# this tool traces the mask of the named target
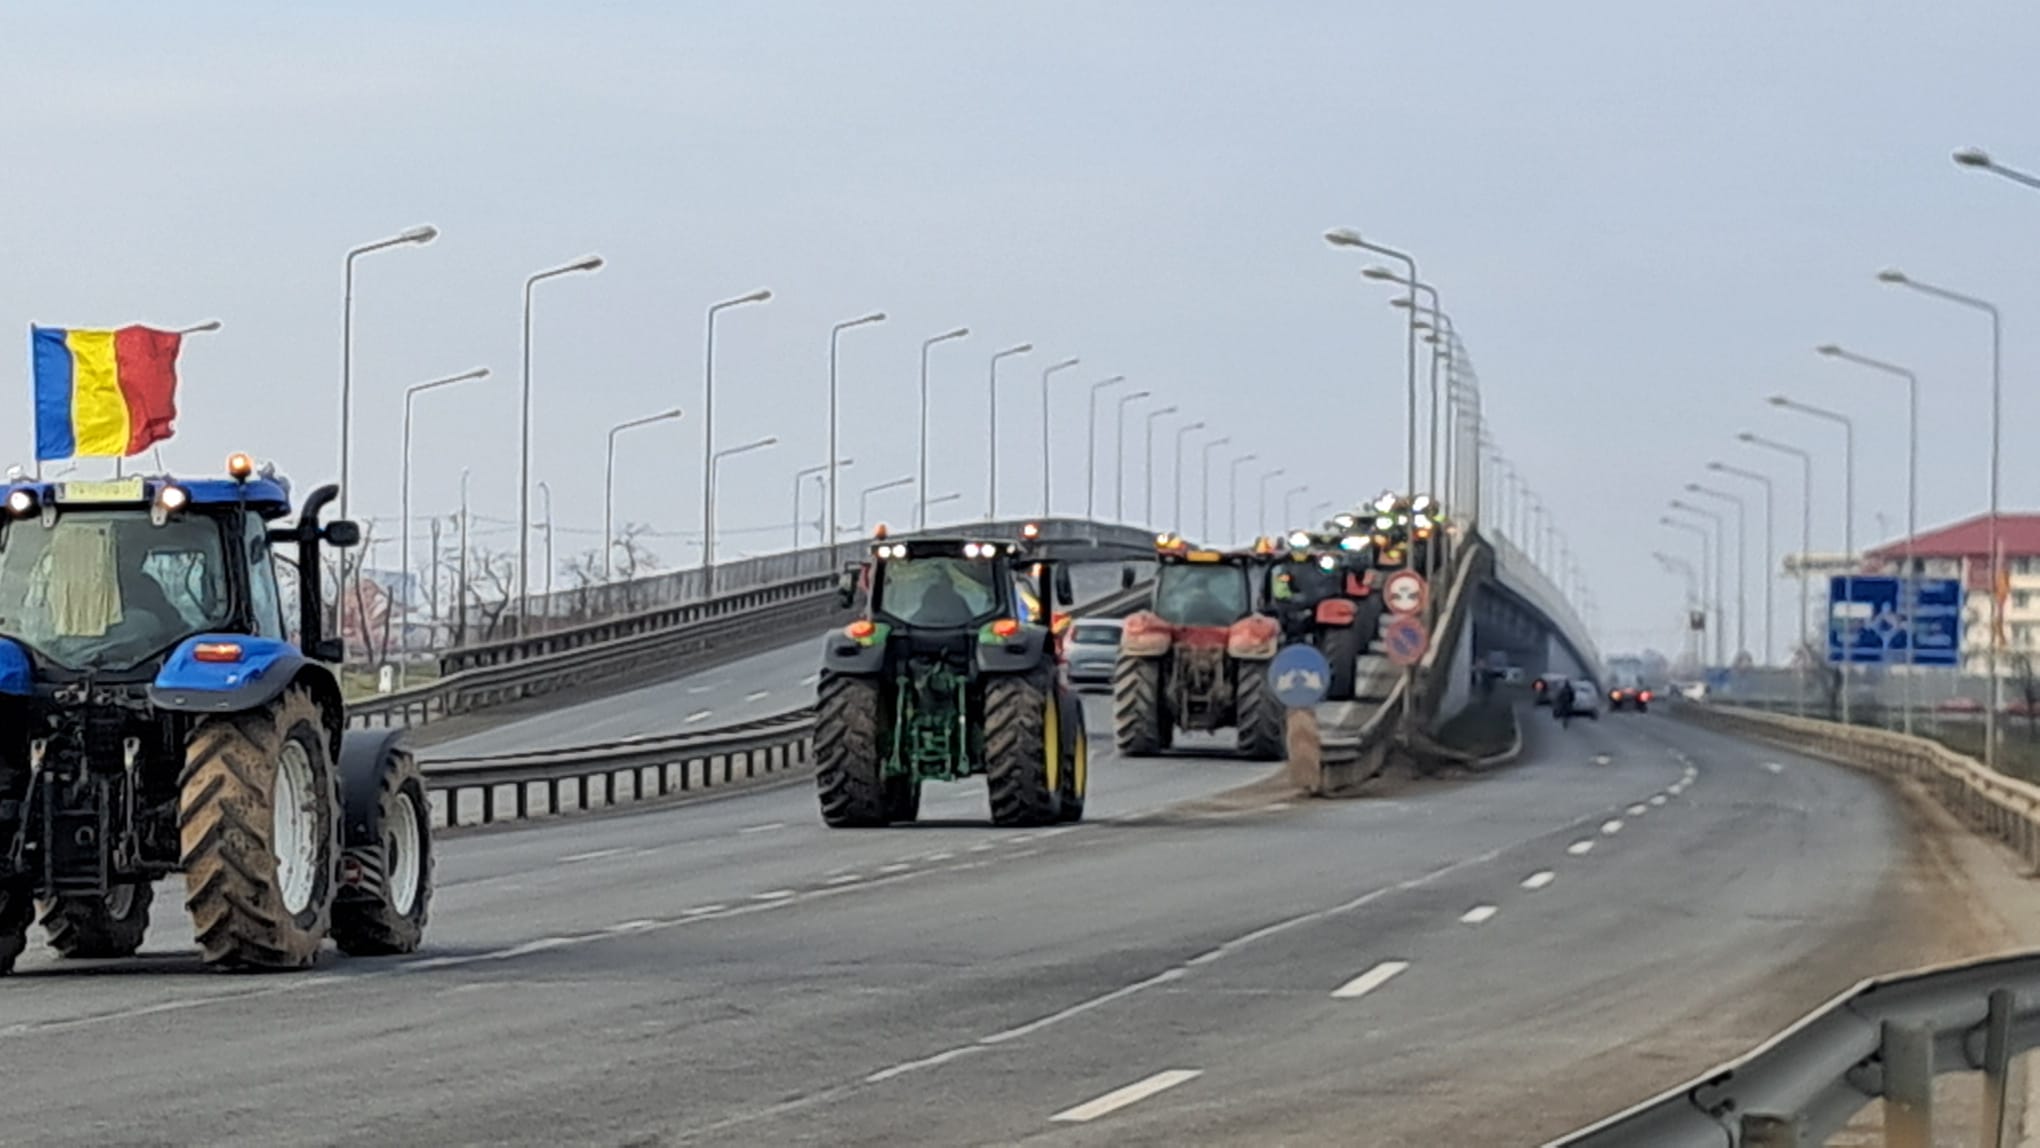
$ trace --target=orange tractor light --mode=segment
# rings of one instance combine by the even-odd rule
[[[1020,624],[1017,620],[1009,618],[1000,618],[991,623],[990,630],[996,636],[1002,639],[1010,639],[1019,633]]]
[[[876,632],[876,625],[868,619],[858,619],[848,624],[845,629],[846,636],[861,641],[870,637]]]

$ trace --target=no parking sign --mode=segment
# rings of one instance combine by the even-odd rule
[[[1405,613],[1393,619],[1383,630],[1382,637],[1385,654],[1391,663],[1405,667],[1414,665],[1422,658],[1428,647],[1428,631],[1419,617]]]

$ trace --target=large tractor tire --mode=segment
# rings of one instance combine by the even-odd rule
[[[116,887],[105,896],[64,896],[41,904],[41,923],[46,931],[49,945],[61,956],[68,958],[114,958],[131,956],[139,950],[145,938],[154,891],[153,885],[145,881]]]
[[[208,718],[194,730],[187,745],[179,803],[180,844],[187,889],[186,903],[205,962],[216,967],[258,969],[300,968],[312,964],[330,928],[340,849],[341,816],[338,777],[322,712],[306,690],[292,689],[263,709]]]
[[[917,820],[921,794],[921,782],[905,776],[894,776],[883,780],[885,814],[890,823],[912,823]]]
[[[824,673],[819,684],[814,739],[818,791],[822,818],[829,827],[881,827],[889,823],[891,810],[883,780],[879,743],[879,722],[882,692],[877,679]],[[913,802],[917,813],[918,791]]]
[[[422,774],[409,750],[369,744],[367,762],[344,761],[346,819],[342,885],[333,907],[332,934],[340,950],[352,956],[394,955],[417,951],[426,928],[432,892],[433,856],[430,828],[430,806]],[[343,760],[353,751],[344,745]]]
[[[1330,629],[1323,636],[1322,651],[1329,666],[1329,678],[1325,697],[1333,701],[1351,701],[1355,696],[1357,681],[1357,661],[1366,650],[1367,638],[1357,624]]]
[[[986,775],[993,824],[1004,827],[1029,827],[1049,824],[1057,819],[1062,755],[1059,700],[1050,689],[1046,675],[1037,672],[996,677],[987,685],[984,704]]]
[[[1251,760],[1270,761],[1283,759],[1286,749],[1284,706],[1276,696],[1269,677],[1270,662],[1255,661],[1239,663],[1237,683],[1237,745],[1240,753]]]
[[[1082,700],[1073,694],[1066,699],[1062,729],[1063,740],[1066,746],[1060,779],[1058,821],[1070,823],[1080,822],[1083,818],[1088,785],[1088,736],[1085,726]]]
[[[1159,659],[1122,657],[1116,662],[1113,679],[1114,731],[1115,746],[1120,754],[1130,756],[1154,755],[1167,747],[1169,740],[1161,688],[1161,663]]]

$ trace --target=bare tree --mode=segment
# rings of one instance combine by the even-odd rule
[[[482,641],[494,640],[511,604],[516,582],[516,556],[487,550],[477,550],[473,557],[470,586],[462,588],[482,620]]]

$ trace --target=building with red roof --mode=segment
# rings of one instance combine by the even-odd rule
[[[1964,670],[1983,674],[1990,646],[1990,515],[1983,514],[1919,534],[1910,541],[1915,573],[1928,577],[1960,577],[1965,587]],[[2040,656],[2040,513],[1998,514],[1997,539],[2007,585],[2004,652],[2009,655],[2023,652]],[[1908,540],[1900,539],[1865,552],[1865,569],[1876,572],[1902,573]],[[2000,673],[2008,672],[2008,658],[2001,660]]]

